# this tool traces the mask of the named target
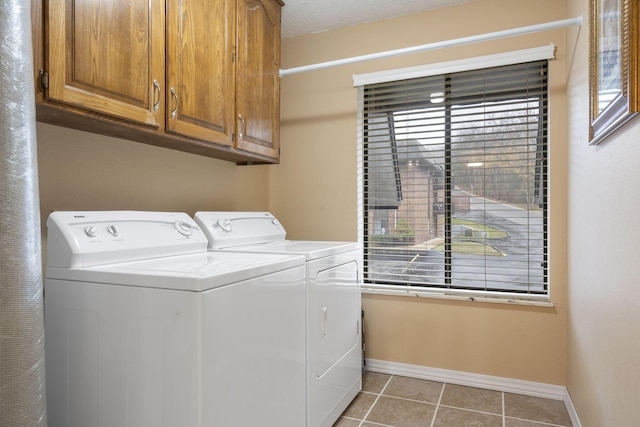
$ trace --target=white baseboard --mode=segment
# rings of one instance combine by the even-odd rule
[[[569,413],[573,426],[574,427],[582,427],[582,425],[579,418],[575,407],[569,393],[567,389],[565,387],[565,394],[564,399],[563,399]]]
[[[542,383],[471,373],[399,363],[373,359],[366,359],[366,370],[374,372],[411,377],[460,385],[526,395],[564,401],[572,421],[574,427],[581,427],[577,413],[566,387]]]

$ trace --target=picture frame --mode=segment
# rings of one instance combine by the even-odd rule
[[[589,140],[592,145],[599,144],[636,115],[640,109],[639,94],[640,86],[638,81],[639,71],[638,55],[639,43],[639,2],[635,0],[590,0],[590,52],[589,56],[590,80],[590,119]]]

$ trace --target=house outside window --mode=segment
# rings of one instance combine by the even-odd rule
[[[548,299],[547,235],[547,160],[548,154],[547,59],[529,62],[369,84],[359,86],[359,121],[361,160],[361,208],[364,219],[360,231],[364,252],[364,285],[370,289],[403,290],[457,295],[541,300]]]

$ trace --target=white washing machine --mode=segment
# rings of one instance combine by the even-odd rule
[[[45,328],[48,414],[49,426],[56,427],[210,427],[246,426],[299,427],[305,425],[305,261],[303,256],[255,254],[239,257],[234,253],[208,252],[206,238],[193,219],[183,213],[114,211],[110,212],[53,212],[48,219],[47,263],[45,285]]]
[[[349,242],[309,241],[286,240],[286,231],[274,216],[267,212],[197,212],[195,218],[209,240],[209,250],[242,252],[248,256],[253,253],[284,254],[303,254],[306,260],[307,294],[307,427],[331,426],[362,388],[361,306],[360,283],[358,266],[361,252],[358,244]]]

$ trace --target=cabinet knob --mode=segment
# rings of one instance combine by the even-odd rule
[[[175,106],[171,112],[171,118],[175,119],[178,107],[179,101],[178,102],[178,97],[177,95],[174,87],[172,87],[171,86],[170,91],[172,95],[175,100]]]

